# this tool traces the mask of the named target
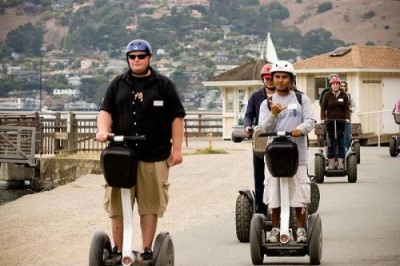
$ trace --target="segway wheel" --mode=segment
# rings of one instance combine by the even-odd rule
[[[308,205],[308,210],[309,214],[312,214],[317,212],[319,207],[320,197],[320,193],[319,188],[316,182],[311,182],[310,186],[311,188],[311,201]]]
[[[355,142],[352,146],[352,150],[355,152],[357,160],[357,164],[360,164],[361,159],[360,150],[360,146],[361,146],[359,142]]]
[[[111,246],[111,242],[109,237],[106,233],[102,232],[96,232],[93,237],[91,243],[89,254],[89,266],[101,266],[104,264],[104,260],[108,257],[112,250]]]
[[[315,181],[318,183],[322,183],[324,182],[325,164],[325,159],[323,156],[317,155],[315,157]]]
[[[245,243],[249,242],[249,237],[251,220],[253,215],[253,205],[252,201],[247,194],[239,194],[236,201],[236,212],[235,216],[236,222],[236,231],[237,239],[241,242],[245,242]]]
[[[320,265],[322,256],[322,227],[321,218],[318,216],[315,222],[315,224],[311,233],[309,237],[308,251],[310,259],[310,264],[315,265]]]
[[[347,158],[347,169],[348,181],[349,183],[353,183],[357,182],[357,161],[356,156],[354,153]]]
[[[173,266],[174,264],[174,248],[173,244],[172,239],[168,232],[162,232],[158,234],[154,243],[153,254],[154,258],[153,259],[153,264],[151,265],[160,266]]]
[[[391,138],[390,143],[389,141],[389,146],[390,156],[392,157],[396,157],[398,154],[396,139],[395,138]]]
[[[260,214],[255,214],[252,218],[251,222],[250,231],[250,248],[251,258],[253,265],[258,265],[263,264],[264,255],[263,240],[262,236],[263,232],[263,227],[264,215]]]

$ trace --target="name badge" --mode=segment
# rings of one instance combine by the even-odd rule
[[[297,109],[297,104],[289,104],[288,107],[289,110],[293,110]]]
[[[156,106],[160,107],[163,106],[163,101],[161,100],[154,100],[153,105]]]
[[[344,100],[341,98],[338,99],[339,102],[343,102]]]

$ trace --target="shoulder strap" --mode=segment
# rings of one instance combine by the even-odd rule
[[[295,91],[296,96],[298,101],[301,106],[302,104],[302,92],[298,91]]]

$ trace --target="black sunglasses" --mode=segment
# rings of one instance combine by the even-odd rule
[[[137,55],[129,54],[128,57],[129,59],[134,60],[137,58],[141,60],[146,58],[148,55],[146,54],[141,54]]]

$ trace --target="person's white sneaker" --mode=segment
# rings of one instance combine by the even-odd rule
[[[296,232],[297,236],[297,243],[306,243],[307,241],[307,237],[306,232],[304,228],[298,228]]]
[[[280,229],[275,227],[273,228],[272,228],[271,232],[267,239],[267,242],[272,243],[277,243],[279,239],[280,233]]]

